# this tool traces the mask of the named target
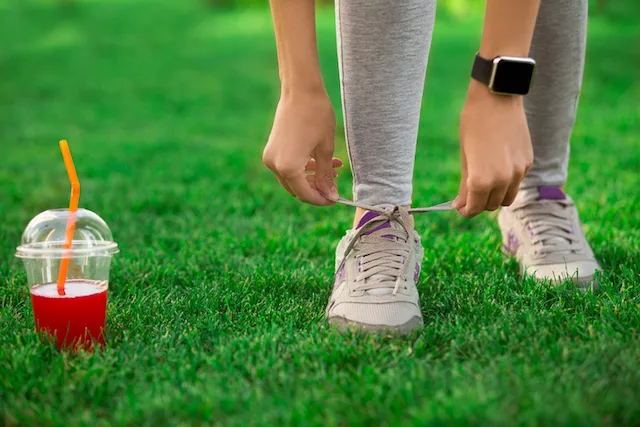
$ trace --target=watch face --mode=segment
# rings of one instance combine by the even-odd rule
[[[529,91],[535,65],[535,61],[529,60],[502,58],[498,58],[495,64],[494,74],[491,87],[492,92],[521,95],[526,95]]]

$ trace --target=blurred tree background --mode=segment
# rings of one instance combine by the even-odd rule
[[[604,16],[610,19],[621,21],[628,20],[636,20],[640,19],[640,1],[636,0],[589,0],[590,9],[590,13],[594,15]],[[438,0],[438,12],[440,16],[445,16],[455,18],[460,18],[468,15],[475,14],[482,11],[486,0]],[[255,7],[265,6],[268,2],[267,0],[203,0],[217,8],[232,8]],[[334,0],[316,0],[320,7],[333,7]],[[558,0],[546,0],[549,1],[560,1]],[[566,0],[569,1],[579,1],[577,0]]]
[[[590,8],[590,16],[597,16],[612,20],[619,22],[640,20],[640,0],[588,0]],[[438,4],[438,18],[446,17],[455,19],[459,19],[472,15],[478,15],[483,9],[486,0],[436,0]],[[268,6],[269,0],[200,0],[208,4],[213,8],[221,10],[255,8],[264,8]],[[316,0],[318,7],[327,8],[333,7],[335,0]],[[73,7],[80,0],[49,0],[65,6]],[[559,0],[546,0],[549,1],[561,1]],[[577,0],[564,0],[567,1],[579,1]]]

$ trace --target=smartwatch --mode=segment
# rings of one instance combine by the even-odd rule
[[[499,56],[492,59],[486,59],[477,54],[472,68],[471,77],[476,80],[486,85],[492,93],[502,95],[526,95],[529,91],[531,85],[535,67],[535,60],[531,58],[514,57],[506,56]]]

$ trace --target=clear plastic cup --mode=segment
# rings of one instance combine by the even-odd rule
[[[80,209],[76,212],[76,224],[71,251],[64,249],[66,228],[69,215],[68,209],[46,210],[33,218],[24,231],[21,244],[17,249],[16,256],[22,259],[26,270],[37,332],[54,337],[59,348],[92,348],[94,343],[104,344],[104,334],[109,273],[112,256],[118,252],[118,248],[106,223],[96,214],[88,210]],[[60,295],[57,288],[57,282],[61,261],[65,257],[69,257],[69,263],[64,295]]]

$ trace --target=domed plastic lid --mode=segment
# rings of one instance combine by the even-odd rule
[[[33,218],[27,226],[22,237],[21,244],[17,249],[16,256],[20,258],[62,258],[67,252],[64,248],[67,220],[69,216],[69,209],[55,209],[45,211]],[[83,209],[78,209],[76,213],[76,223],[70,257],[94,255],[111,255],[118,252],[118,246],[113,240],[111,232],[106,223],[96,213]]]

